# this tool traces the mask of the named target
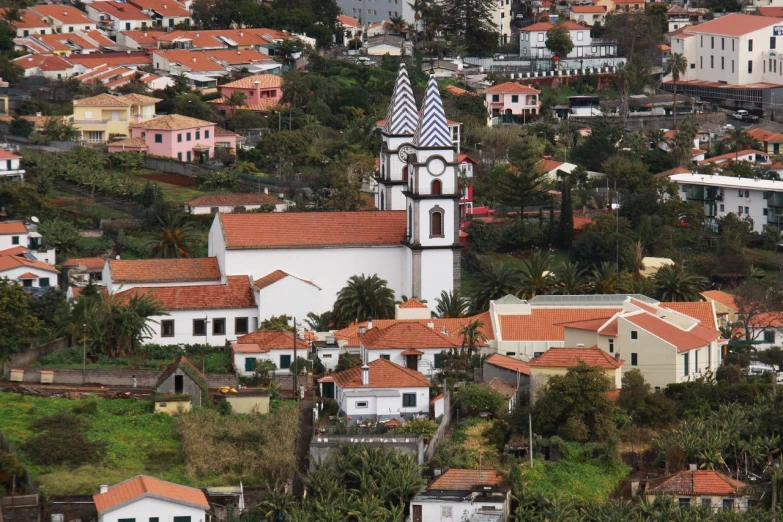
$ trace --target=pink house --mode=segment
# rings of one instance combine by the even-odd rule
[[[216,124],[206,121],[175,114],[130,124],[130,130],[131,138],[111,143],[108,147],[109,152],[133,151],[144,152],[154,155],[169,157],[185,162],[203,162],[214,156],[216,140]],[[237,136],[233,134],[220,136],[221,145],[235,150]]]
[[[220,114],[230,118],[235,110],[247,110],[261,112],[267,112],[270,108],[281,104],[283,79],[279,76],[268,74],[260,74],[246,77],[217,87],[222,96],[209,102],[215,104]],[[231,95],[236,92],[245,94],[245,104],[235,107],[226,103]]]
[[[497,123],[513,123],[526,121],[527,117],[533,117],[538,116],[541,104],[539,97],[540,91],[531,87],[514,82],[506,82],[485,89],[485,104],[488,110],[488,122],[490,126]]]

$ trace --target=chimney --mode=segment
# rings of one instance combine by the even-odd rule
[[[194,56],[192,59],[192,63],[193,62],[195,63],[197,60],[196,56],[195,58]]]
[[[369,318],[367,324],[367,330],[371,330],[373,327],[373,325],[372,318]]]
[[[620,353],[618,352],[619,353],[615,353],[615,360],[619,362],[620,358]]]
[[[428,321],[427,326],[428,328],[433,329],[434,329],[434,325],[435,326],[433,321]]]
[[[698,467],[697,464],[689,464],[689,471],[697,471]]]
[[[244,36],[244,32],[242,31],[241,30],[239,34],[241,36],[239,37],[243,37]]]
[[[364,386],[368,386],[369,384],[369,366],[366,364],[362,366],[362,385]]]
[[[147,37],[148,35],[149,34],[145,31],[143,34],[144,37]]]
[[[264,194],[267,194],[268,196],[269,192],[268,187],[265,187],[264,190]]]
[[[358,334],[360,337],[365,335],[366,331],[366,327],[364,326],[359,326],[358,333]]]
[[[103,494],[108,492],[109,488],[109,486],[107,485],[100,485],[100,494]]]

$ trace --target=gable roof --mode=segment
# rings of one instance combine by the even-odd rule
[[[745,149],[743,150],[724,154],[705,159],[698,162],[701,166],[702,165],[708,164],[716,162],[733,161],[742,156],[746,156],[750,154],[758,155],[769,156],[769,154],[765,152],[760,151],[753,149]]]
[[[110,15],[120,20],[150,20],[150,17],[145,14],[137,7],[127,2],[105,1],[94,2],[90,4],[90,8]]]
[[[159,283],[182,282],[211,281],[221,281],[221,273],[216,257],[204,258],[154,259],[132,260],[118,260],[110,259],[109,264],[113,283]]]
[[[479,470],[451,468],[433,481],[427,488],[430,490],[453,491],[470,491],[479,486],[494,486],[503,483],[503,477],[495,470],[491,470],[483,469]]]
[[[237,214],[218,214],[227,249],[317,248],[322,247],[384,245],[395,245],[403,243],[406,231],[406,211],[359,211],[357,212],[311,212],[289,213]]]
[[[528,363],[520,360],[497,353],[496,353],[485,359],[484,363],[526,375],[530,375],[530,368]]]
[[[483,323],[479,329],[486,336],[488,340],[493,340],[495,337],[489,312],[484,312],[474,316],[458,318],[450,318],[444,319],[440,318],[400,320],[394,319],[383,319],[373,320],[373,329],[378,328],[386,328],[397,323],[418,323],[425,326],[432,321],[435,330],[449,336],[452,340],[461,344],[462,340],[459,331],[461,327],[473,321],[478,320]],[[335,338],[341,341],[345,341],[349,347],[358,347],[363,337],[358,335],[360,326],[367,327],[367,322],[360,323],[353,323],[345,328],[334,332]]]
[[[8,221],[4,222],[0,222],[0,235],[21,234],[27,234],[28,231],[25,225],[22,221]]]
[[[589,348],[550,348],[541,355],[530,360],[529,365],[532,368],[547,367],[571,368],[576,366],[581,362],[591,366],[597,366],[606,369],[616,369],[621,367],[625,361],[616,359],[611,355],[596,347]]]
[[[135,287],[115,294],[119,300],[129,299],[137,295],[147,295],[159,302],[164,310],[195,310],[255,308],[256,304],[249,278],[245,276],[228,276],[226,284],[189,285],[183,286]]]
[[[293,349],[295,338],[293,333],[283,330],[258,330],[249,334],[239,337],[236,342],[232,344],[232,351],[236,353],[266,353],[274,349]],[[309,343],[301,339],[296,339],[296,347],[306,350]]]
[[[256,290],[261,290],[270,286],[288,277],[291,277],[320,289],[320,288],[312,282],[292,275],[284,271],[278,269],[255,281],[253,285]]]
[[[398,308],[407,309],[420,309],[427,308],[427,306],[415,298],[411,298],[406,301],[400,304]]]
[[[33,268],[56,274],[59,272],[53,267],[41,261],[33,261],[24,256],[14,255],[5,255],[0,258],[0,273],[11,269],[23,267],[29,268]]]
[[[107,492],[93,495],[94,503],[99,514],[103,514],[142,498],[153,498],[208,510],[209,506],[205,495],[201,490],[142,475],[140,475],[110,487]]]
[[[155,390],[179,368],[182,368],[183,372],[197,384],[202,391],[207,392],[208,390],[208,381],[205,375],[194,366],[184,355],[180,355],[176,361],[167,367],[158,379],[154,387]]]
[[[106,262],[106,260],[102,257],[90,257],[88,258],[69,258],[64,261],[62,265],[63,268],[75,268],[81,266],[90,271],[102,270]]]
[[[407,321],[398,322],[386,327],[374,327],[366,332],[360,340],[365,349],[401,349],[434,348],[450,349],[462,345],[445,334],[418,322]]]
[[[164,1],[158,0],[130,0],[130,3],[142,9],[148,9],[166,17],[190,17],[190,12],[181,4],[173,0],[168,0]]]
[[[695,319],[703,326],[708,328],[717,329],[716,320],[713,307],[711,303],[707,301],[698,301],[696,302],[663,302],[659,304],[660,307],[670,309]]]
[[[65,71],[74,67],[72,63],[58,56],[53,55],[35,54],[20,57],[13,60],[14,64],[26,70],[34,68],[38,68],[44,71]]]
[[[760,128],[753,129],[749,129],[747,132],[750,136],[757,140],[764,142],[783,142],[783,134],[777,133]]]
[[[394,388],[429,387],[430,383],[424,375],[417,371],[405,368],[383,358],[379,358],[369,363],[369,385],[362,385],[362,367],[355,367],[339,372],[332,373],[331,377],[339,388]]]
[[[674,474],[648,483],[646,489],[646,493],[651,494],[694,495],[737,496],[744,494],[745,483],[739,481],[713,470],[685,470]]]
[[[100,107],[129,107],[133,105],[131,101],[123,96],[115,96],[107,93],[103,93],[98,95],[73,101],[73,106]]]
[[[600,308],[532,308],[530,315],[502,315],[498,317],[503,340],[512,341],[564,340],[564,325],[575,322],[609,317],[622,309]]]
[[[750,15],[737,13],[733,13],[700,24],[695,26],[689,26],[686,30],[687,33],[695,34],[699,33],[706,34],[712,34],[726,36],[741,36],[780,23],[778,19],[762,16]]]
[[[216,124],[212,122],[175,114],[161,116],[141,122],[131,124],[130,127],[135,128],[140,128],[150,130],[177,130],[210,126],[215,126]]]
[[[250,89],[255,87],[256,82],[258,82],[260,88],[280,88],[283,84],[283,78],[277,75],[265,74],[256,74],[219,86],[221,87]]]
[[[526,32],[533,31],[547,31],[556,25],[549,22],[539,22],[526,27],[520,28],[520,31]],[[591,28],[589,26],[581,25],[575,22],[571,21],[567,21],[562,24],[563,25],[570,30],[588,30]]]
[[[28,9],[43,17],[48,17],[66,24],[93,24],[94,22],[86,16],[87,15],[75,7],[64,5],[60,5],[51,4],[47,5],[36,5]]]
[[[710,290],[702,292],[702,296],[708,299],[712,300],[721,304],[727,307],[736,312],[738,309],[735,299],[733,295],[723,291],[717,290]]]
[[[569,9],[575,13],[587,13],[585,14],[594,13],[604,13],[608,10],[606,6],[598,5],[571,5]]]
[[[682,352],[702,347],[721,336],[720,332],[716,330],[700,325],[695,326],[689,330],[682,329],[654,315],[647,312],[640,312],[640,313],[625,315],[624,319],[677,348],[678,351]]]
[[[23,29],[48,28],[49,26],[38,14],[28,9],[23,9],[18,11],[21,19],[13,22],[8,23],[13,27]],[[8,8],[2,8],[0,11],[0,16],[4,16],[8,10]]]
[[[507,82],[492,86],[485,89],[485,93],[492,94],[514,94],[518,93],[527,94],[539,94],[540,91],[532,87],[515,82]]]
[[[142,51],[134,52],[102,52],[86,54],[70,54],[67,60],[74,65],[81,65],[89,69],[105,64],[116,66],[127,65],[139,66],[152,64],[152,56]]]

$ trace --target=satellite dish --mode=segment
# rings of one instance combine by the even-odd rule
[[[117,255],[115,258],[116,260],[120,260],[120,255]]]
[[[40,219],[35,216],[32,216],[31,219],[32,222],[35,223],[39,223]]]

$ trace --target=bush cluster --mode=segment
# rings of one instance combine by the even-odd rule
[[[30,428],[41,433],[29,439],[23,444],[22,450],[34,464],[55,466],[62,465],[76,466],[99,463],[105,454],[107,443],[100,441],[92,441],[87,438],[85,433],[89,425],[87,421],[70,413],[59,413],[38,419]]]

